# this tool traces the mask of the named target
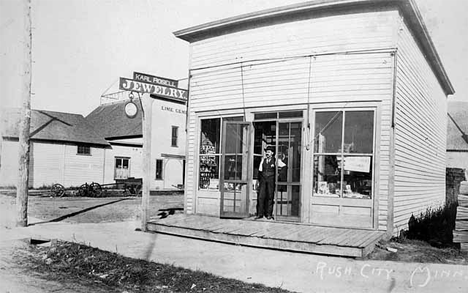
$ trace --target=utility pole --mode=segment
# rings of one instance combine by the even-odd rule
[[[23,34],[24,59],[21,98],[22,102],[20,127],[19,128],[19,168],[17,188],[16,201],[17,213],[16,226],[24,227],[28,225],[27,216],[28,194],[29,165],[30,143],[30,130],[31,108],[32,58],[32,41],[31,0],[22,0],[24,12],[24,29]]]

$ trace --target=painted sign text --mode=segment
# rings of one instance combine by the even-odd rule
[[[147,93],[166,98],[179,100],[185,102],[187,99],[188,93],[186,90],[159,85],[147,83],[121,77],[120,80],[119,87],[121,90],[132,91],[143,93]]]
[[[159,85],[168,86],[177,88],[178,86],[178,81],[170,79],[160,77],[141,73],[137,72],[133,72],[133,79],[137,81],[140,81]]]

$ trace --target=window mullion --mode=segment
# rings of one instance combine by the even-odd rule
[[[346,112],[344,111],[342,111],[343,115],[342,124],[342,133],[341,144],[341,148],[340,157],[341,155],[340,166],[341,171],[340,178],[340,198],[343,198],[344,189],[345,187],[343,183],[344,183],[344,144],[345,132],[345,128]]]

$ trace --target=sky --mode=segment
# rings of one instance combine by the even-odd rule
[[[101,94],[118,91],[118,77],[132,77],[134,71],[180,80],[187,79],[189,63],[189,44],[175,37],[172,32],[188,27],[245,13],[305,1],[301,0],[32,0],[32,60],[32,93],[31,104],[34,109],[76,113],[86,115],[99,106]],[[468,16],[468,0],[416,0],[433,41],[456,92],[449,100],[468,101]],[[20,0],[0,0],[0,107],[20,107],[22,65],[24,59],[22,38],[24,13]]]

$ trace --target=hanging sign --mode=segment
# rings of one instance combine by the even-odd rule
[[[132,118],[136,117],[136,116],[138,112],[138,108],[136,104],[131,100],[132,101],[127,102],[124,107],[124,111],[128,118]]]
[[[351,171],[369,173],[370,171],[370,166],[371,158],[367,156],[363,157],[355,157],[349,156],[344,158],[344,170],[347,171]]]
[[[133,73],[133,80],[149,83],[166,86],[178,88],[178,81],[176,80],[169,79],[151,75],[146,74],[137,72]]]
[[[185,103],[187,99],[188,95],[188,91],[183,89],[154,84],[139,81],[126,78],[120,77],[119,88],[121,90],[138,92],[143,93],[147,93],[153,95],[157,97],[165,98]]]

